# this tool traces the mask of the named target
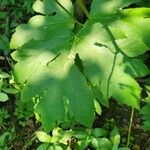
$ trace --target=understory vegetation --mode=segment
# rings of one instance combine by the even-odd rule
[[[1,0],[0,3],[0,150],[150,150],[150,2],[147,0],[23,0]]]

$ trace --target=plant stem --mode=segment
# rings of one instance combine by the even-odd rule
[[[132,125],[133,121],[134,113],[134,108],[132,108],[131,112],[130,121],[128,133],[127,143],[127,147],[129,147],[131,134]]]
[[[82,10],[84,14],[85,14],[88,19],[89,17],[89,13],[87,9],[83,3],[83,0],[77,0],[77,3]]]
[[[54,1],[68,14],[72,19],[73,17],[74,22],[82,26],[85,26],[77,20],[64,6],[59,2],[56,0]]]

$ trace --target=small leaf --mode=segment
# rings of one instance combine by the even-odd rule
[[[149,97],[150,95],[150,85],[145,85],[146,91],[146,92],[148,95]],[[146,83],[146,84],[150,84],[148,80]]]
[[[0,69],[0,78],[3,78],[1,79],[5,78],[9,78],[11,76],[9,74],[4,72]]]
[[[4,102],[8,100],[9,99],[7,94],[0,92],[0,102]]]
[[[145,120],[150,120],[150,113],[148,114],[143,114],[143,115],[142,119]]]
[[[112,148],[112,142],[110,141],[106,138],[98,138],[99,149],[102,150],[111,150]]]
[[[148,103],[144,106],[142,107],[144,108],[142,108],[140,113],[143,115],[142,118],[144,121],[143,122],[143,126],[142,126],[144,130],[148,131],[149,129],[150,131],[150,103]]]
[[[96,138],[101,137],[107,135],[108,132],[106,132],[108,131],[102,128],[94,128],[92,132],[92,136],[93,134]]]
[[[67,145],[69,140],[71,139],[74,133],[75,132],[70,131],[66,131],[63,136],[59,141],[59,142],[64,144]]]
[[[12,88],[6,88],[2,90],[8,94],[16,94],[20,92],[19,90]]]
[[[141,110],[141,114],[150,114],[150,104],[146,104]]]
[[[5,143],[6,137],[10,135],[10,132],[4,132],[0,137],[0,148],[6,146],[6,141]]]
[[[64,132],[61,128],[57,127],[58,128],[54,128],[52,132],[52,136],[61,136],[65,133]],[[61,133],[62,131],[62,135]]]
[[[55,145],[54,146],[54,150],[63,150],[63,148],[61,146]]]
[[[150,120],[145,121],[143,122],[143,126],[142,126],[145,131],[150,131]]]
[[[85,150],[88,146],[90,142],[89,136],[87,136],[87,137],[78,141],[77,142],[75,146],[76,149],[79,150]]]
[[[91,146],[96,149],[98,149],[99,148],[99,144],[97,139],[93,136],[90,137]]]
[[[117,149],[120,142],[120,135],[118,130],[117,127],[114,127],[112,131],[111,130],[110,138],[113,144],[113,149],[116,150]]]
[[[87,133],[82,131],[77,131],[79,132],[76,132],[73,136],[78,139],[82,139],[87,137],[89,135]]]
[[[102,111],[101,107],[98,101],[96,100],[94,100],[94,104],[95,110],[97,114],[101,115]]]
[[[38,131],[37,130],[36,135],[39,140],[39,141],[47,143],[51,143],[52,136],[51,138],[51,136],[46,134],[46,133],[42,131]]]
[[[49,143],[43,143],[45,144],[41,144],[37,149],[38,150],[47,150],[47,149],[49,145]]]

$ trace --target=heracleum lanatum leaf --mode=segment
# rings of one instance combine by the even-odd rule
[[[33,7],[34,11],[39,13],[46,14],[53,14],[54,12],[61,15],[61,18],[64,13],[65,18],[68,14],[56,3],[56,0],[50,0],[52,1],[46,0],[45,0],[42,2],[41,0],[38,0],[34,3]],[[58,0],[59,3],[63,4],[63,7],[72,14],[73,14],[73,10],[74,12],[72,4],[70,0]]]
[[[52,130],[56,123],[60,123],[64,121],[65,115],[64,97],[67,97],[69,102],[69,109],[76,121],[88,127],[91,127],[94,119],[94,99],[97,99],[102,105],[109,106],[109,98],[112,97],[119,102],[139,109],[139,107],[141,88],[134,78],[142,77],[150,73],[149,71],[142,61],[138,59],[138,56],[149,50],[150,46],[149,37],[150,39],[150,27],[147,25],[150,24],[150,19],[147,17],[150,16],[150,8],[136,8],[128,9],[126,6],[138,1],[134,0],[129,0],[125,1],[121,0],[102,0],[101,2],[98,0],[94,0],[91,7],[90,17],[83,26],[84,27],[75,34],[74,31],[75,22],[71,14],[73,14],[71,1],[60,0],[60,2],[66,10],[62,9],[54,0],[50,1],[46,0],[42,1],[37,0],[33,7],[35,11],[44,14],[33,16],[27,24],[19,25],[16,29],[16,31],[12,37],[10,45],[12,49],[17,49],[11,56],[18,62],[15,66],[14,76],[16,81],[24,85],[21,95],[21,99],[25,101],[35,102],[35,113],[39,114],[40,119],[46,131]],[[97,94],[93,96],[94,91]],[[78,55],[79,59],[75,59]]]

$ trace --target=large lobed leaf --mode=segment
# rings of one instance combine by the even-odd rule
[[[73,8],[70,0],[59,0],[65,9],[64,9],[54,0],[49,1],[47,0],[43,1],[37,0],[33,7],[36,12],[43,14],[32,17],[28,23],[18,26],[11,40],[11,48],[16,49],[12,56],[17,62],[14,73],[16,81],[24,85],[21,94],[21,99],[25,101],[35,101],[35,112],[39,114],[40,120],[42,121],[44,128],[48,131],[54,127],[56,123],[60,123],[64,121],[66,113],[65,100],[68,99],[68,105],[70,113],[72,113],[75,120],[88,127],[91,127],[94,119],[94,98],[98,99],[103,105],[108,106],[109,104],[108,100],[112,97],[119,102],[139,109],[139,105],[141,89],[139,85],[134,78],[141,77],[149,74],[149,71],[142,61],[136,57],[147,51],[150,47],[150,28],[148,25],[150,22],[150,8],[121,9],[136,1],[132,0],[125,1],[119,0],[107,0],[103,1],[93,0],[90,16],[82,29],[75,34],[74,29],[75,22],[71,14],[73,15]],[[92,95],[93,92],[98,94]]]

